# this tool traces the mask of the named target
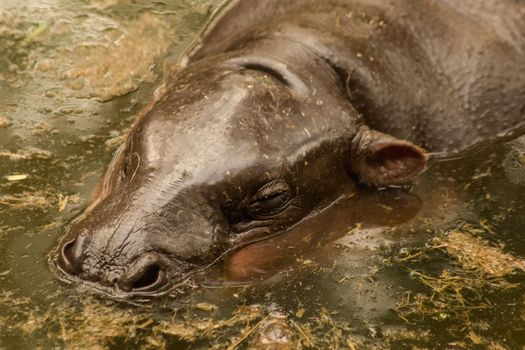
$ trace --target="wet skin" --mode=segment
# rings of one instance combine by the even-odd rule
[[[407,184],[424,169],[430,152],[451,154],[524,127],[525,104],[525,14],[515,2],[480,1],[470,6],[430,1],[273,1],[257,2],[249,0],[235,2],[216,20],[176,75],[167,79],[164,95],[136,124],[105,175],[99,194],[87,210],[73,223],[58,250],[56,264],[66,276],[117,296],[162,294],[197,271],[205,269],[225,253],[292,230],[307,229],[309,220],[360,186],[383,187]]]

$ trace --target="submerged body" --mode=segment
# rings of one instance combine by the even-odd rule
[[[210,27],[178,73],[167,82],[165,95],[139,120],[105,176],[101,194],[74,224],[58,250],[57,265],[71,277],[121,296],[162,293],[191,274],[208,266],[226,252],[291,230],[295,230],[361,184],[379,187],[407,184],[425,168],[429,153],[459,153],[481,142],[522,130],[525,126],[525,6],[515,1],[431,1],[400,0],[384,1],[243,0],[232,2]]]

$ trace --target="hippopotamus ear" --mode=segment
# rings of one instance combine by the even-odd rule
[[[427,153],[421,148],[408,141],[398,139],[386,134],[372,130],[367,127],[360,128],[360,130],[354,142],[351,158],[351,167],[353,172],[357,174],[361,181],[367,184],[382,187],[396,185],[402,185],[411,181],[425,168],[428,157]]]

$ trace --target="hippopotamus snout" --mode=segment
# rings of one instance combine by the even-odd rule
[[[120,201],[120,197],[111,196],[102,200],[81,219],[72,224],[56,255],[56,262],[65,278],[83,281],[97,289],[117,295],[145,295],[158,294],[184,281],[190,273],[207,266],[217,258],[217,252],[223,243],[226,229],[222,218],[215,209],[209,206],[196,194],[183,193],[173,198],[164,206],[158,205],[162,201],[158,190],[149,189],[143,192],[145,196],[135,195],[134,199],[122,194],[127,200]],[[158,194],[151,198],[152,193]],[[191,201],[186,198],[192,196]]]
[[[183,265],[182,261],[178,264],[176,260],[170,260],[158,253],[154,252],[145,252],[137,257],[129,264],[119,269],[114,267],[108,269],[105,274],[101,274],[100,271],[88,270],[83,270],[86,248],[89,243],[89,237],[85,236],[79,236],[63,245],[58,258],[58,263],[61,269],[69,275],[78,276],[83,279],[99,284],[103,286],[116,288],[124,292],[134,294],[152,293],[160,291],[167,287],[169,282],[167,271],[169,265],[173,271],[174,264],[178,266],[179,270]]]

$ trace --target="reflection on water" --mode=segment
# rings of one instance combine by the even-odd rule
[[[276,338],[290,348],[459,348],[516,349],[525,345],[524,276],[525,241],[522,237],[525,203],[525,138],[473,152],[462,159],[438,162],[422,176],[411,190],[361,191],[353,198],[343,198],[316,217],[309,219],[308,232],[297,230],[229,252],[214,268],[193,277],[188,284],[168,297],[138,306],[116,303],[79,287],[59,283],[47,267],[46,257],[64,231],[64,224],[80,211],[135,115],[148,103],[161,80],[163,60],[177,61],[219,4],[219,0],[133,1],[120,0],[26,1],[3,0],[0,9],[0,207],[0,349],[68,347],[73,348],[246,348],[263,349],[263,339]]]
[[[416,216],[421,209],[422,205],[420,198],[415,195],[401,191],[377,191],[366,189],[356,193],[352,190],[351,195],[342,197],[328,208],[313,217],[307,218],[300,227],[293,228],[284,234],[252,244],[224,256],[224,262],[218,266],[223,275],[215,277],[228,283],[245,283],[267,278],[288,267],[293,265],[298,261],[304,265],[312,264],[314,259],[317,263],[327,252],[323,251],[319,257],[314,255],[317,250],[334,242],[348,244],[364,234],[377,238],[386,227],[400,226]],[[208,277],[213,275],[215,271],[208,272]],[[328,253],[330,260],[333,253]]]

